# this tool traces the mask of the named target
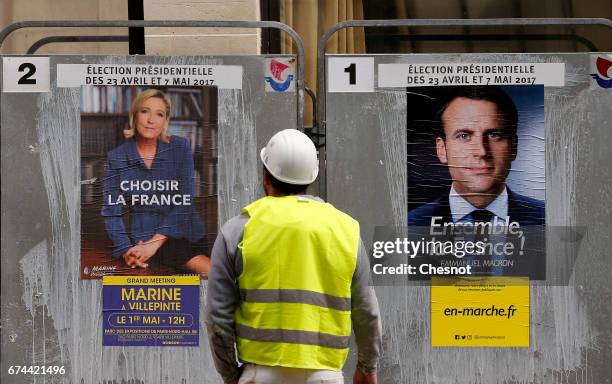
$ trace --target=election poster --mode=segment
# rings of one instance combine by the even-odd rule
[[[407,87],[407,163],[408,229],[411,239],[421,243],[413,264],[432,263],[437,267],[462,269],[456,275],[496,276],[527,276],[533,279],[545,279],[545,162],[544,85],[463,85],[455,86]]]
[[[102,293],[103,299],[103,346],[199,346],[199,298],[200,280],[198,276],[104,276]]]
[[[431,347],[529,347],[529,279],[545,279],[545,156],[544,85],[535,85],[474,85],[415,87],[407,87],[407,161],[408,230],[410,239],[421,241],[423,247],[410,263],[423,272],[422,265],[434,266],[435,273],[456,268],[458,278],[432,276],[431,281]]]
[[[98,278],[105,275],[167,275],[192,273],[199,274],[208,272],[210,252],[217,230],[217,88],[209,86],[157,86],[84,85],[81,89],[80,115],[81,231],[81,276],[85,279]]]

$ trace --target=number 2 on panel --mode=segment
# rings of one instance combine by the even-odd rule
[[[36,70],[36,66],[35,65],[31,63],[26,62],[21,64],[18,68],[18,72],[23,72],[27,70],[27,72],[18,80],[18,84],[36,84],[36,79],[31,79],[31,77],[35,74]]]

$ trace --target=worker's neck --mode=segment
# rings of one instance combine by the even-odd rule
[[[281,193],[277,191],[270,193],[266,193],[267,196],[274,197],[281,197],[288,196],[287,194]]]
[[[270,183],[264,183],[264,189],[266,196],[277,197],[281,197],[286,196],[288,195],[279,191]]]

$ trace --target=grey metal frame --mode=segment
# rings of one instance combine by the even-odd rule
[[[450,35],[446,34],[419,34],[417,35],[404,35],[400,37],[409,41],[458,41],[465,40],[469,41],[508,40],[513,40],[517,39],[524,40],[561,40],[574,41],[582,44],[589,50],[594,52],[599,50],[592,41],[576,34],[535,34],[507,35],[500,34],[492,35],[458,35],[454,34]],[[65,36],[56,36],[44,37],[37,41],[27,50],[26,54],[35,54],[37,50],[48,44],[57,43],[84,42],[129,42],[129,35],[67,35]],[[306,88],[306,95],[313,91]]]
[[[42,38],[33,43],[26,52],[26,54],[35,54],[35,52],[43,46],[51,43],[90,42],[129,42],[129,35],[63,35],[61,36],[51,36]]]
[[[327,41],[339,30],[352,27],[396,27],[400,26],[413,27],[429,27],[433,26],[442,27],[467,26],[549,26],[572,25],[600,25],[612,28],[612,20],[604,18],[502,18],[498,19],[408,19],[386,20],[348,20],[337,24],[324,33],[318,43],[317,58],[317,87],[318,109],[318,133],[325,133],[326,120],[325,115],[326,111],[325,107],[326,97],[325,93],[326,87],[326,65],[324,57]]]
[[[11,24],[4,28],[0,33],[0,48],[8,35],[19,29],[26,28],[51,28],[55,27],[66,28],[74,28],[85,27],[94,28],[117,27],[190,27],[203,28],[208,27],[231,28],[272,28],[281,30],[287,33],[293,40],[298,49],[297,58],[297,65],[298,67],[296,79],[297,91],[297,121],[298,129],[304,131],[304,96],[305,90],[304,74],[305,60],[304,56],[305,52],[303,43],[296,31],[287,25],[279,22],[271,21],[210,21],[188,20],[166,21],[168,20],[123,20],[101,21],[76,20],[52,21],[41,20],[37,21],[22,21]]]
[[[595,52],[600,50],[593,42],[586,38],[576,34],[524,34],[522,33],[518,35],[514,34],[485,34],[474,35],[463,33],[461,34],[433,34],[399,35],[390,35],[370,36],[369,38],[375,37],[398,38],[402,40],[413,42],[430,41],[463,41],[467,42],[478,41],[514,41],[518,42],[544,40],[551,40],[572,41],[583,44],[590,52]]]

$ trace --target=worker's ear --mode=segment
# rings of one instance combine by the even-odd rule
[[[270,196],[272,192],[271,189],[272,187],[268,172],[266,170],[263,166],[262,168],[262,176],[264,192],[265,192],[266,196]]]

